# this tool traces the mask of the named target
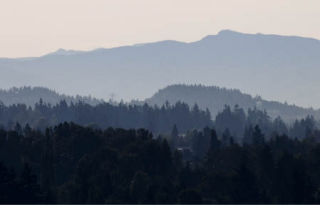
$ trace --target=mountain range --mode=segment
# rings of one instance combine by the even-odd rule
[[[210,35],[198,41],[189,43],[174,41],[166,41],[107,49],[98,49],[91,51],[76,51],[60,49],[56,52],[40,57],[10,59],[4,58],[0,59],[0,68],[1,74],[0,83],[2,88],[18,87],[27,85],[47,87],[56,91],[73,95],[92,95],[98,98],[108,99],[112,97],[129,101],[133,99],[143,99],[151,96],[159,89],[169,85],[182,83],[191,84],[213,85],[229,88],[237,88],[248,94],[262,96],[268,100],[272,99],[276,101],[294,103],[300,106],[320,108],[320,97],[318,81],[320,77],[320,41],[315,39],[292,36],[287,36],[256,34],[246,34],[228,30],[224,30],[216,35]]]

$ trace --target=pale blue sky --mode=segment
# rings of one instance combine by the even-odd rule
[[[189,0],[0,0],[0,57],[15,57],[38,56],[54,51],[59,48],[85,50],[103,47],[110,47],[169,39],[184,41],[196,41],[209,34],[214,34],[223,29],[231,29],[242,32],[306,36],[320,39],[320,0]]]

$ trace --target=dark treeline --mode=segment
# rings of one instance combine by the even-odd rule
[[[290,125],[286,124],[280,117],[273,119],[270,118],[266,111],[262,111],[255,108],[246,111],[236,105],[232,108],[226,105],[223,110],[217,114],[213,122],[209,111],[200,110],[196,103],[191,109],[186,103],[177,102],[174,106],[167,103],[160,107],[156,106],[123,104],[101,103],[94,106],[80,101],[76,103],[71,102],[70,104],[63,100],[57,104],[53,105],[43,102],[41,98],[33,107],[22,104],[15,104],[8,106],[0,104],[0,126],[6,129],[14,129],[17,123],[23,127],[28,124],[32,128],[43,130],[47,127],[56,125],[63,122],[73,122],[85,126],[89,126],[97,128],[104,128],[111,127],[129,129],[135,129],[144,128],[156,134],[170,134],[173,126],[177,127],[180,133],[184,134],[190,130],[214,126],[217,131],[218,135],[232,136],[236,142],[241,143],[246,136],[253,130],[254,126],[258,125],[264,134],[269,138],[276,132],[279,134],[285,134],[293,138],[303,138],[311,131],[317,128],[317,123],[311,115],[297,121]]]
[[[80,101],[76,103],[67,104],[64,100],[55,105],[45,103],[41,100],[32,107],[21,104],[15,104],[8,106],[0,105],[0,125],[7,129],[14,129],[17,123],[24,127],[27,123],[32,128],[40,129],[44,130],[47,126],[54,126],[63,122],[74,122],[81,125],[103,128],[111,127],[128,129],[135,128],[135,129],[142,128],[148,129],[154,133],[169,133],[174,125],[178,125],[181,132],[185,132],[190,129],[200,129],[206,126],[212,126],[211,116],[209,111],[201,111],[196,104],[191,108],[186,104],[178,102],[174,105],[165,104],[161,107],[151,107],[146,104],[142,105],[129,105],[121,103],[116,105],[109,103],[101,103],[94,106]]]
[[[175,127],[168,141],[160,137],[155,139],[150,132],[142,129],[138,130],[129,130],[109,128],[105,130],[84,127],[71,123],[63,123],[53,128],[48,128],[43,132],[26,127],[21,129],[13,130],[0,130],[0,204],[7,204],[319,204],[320,174],[319,168],[320,154],[319,132],[315,131],[302,140],[292,139],[284,135],[275,135],[267,140],[258,126],[254,127],[251,138],[242,145],[233,142],[232,137],[227,141],[218,136],[213,128],[206,128],[201,131],[193,131],[184,136],[179,136]],[[177,150],[169,147],[177,144],[181,147]]]

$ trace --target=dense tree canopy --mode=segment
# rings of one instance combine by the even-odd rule
[[[302,140],[292,139],[285,135],[275,135],[267,140],[258,126],[254,126],[252,138],[240,145],[232,141],[232,137],[227,141],[223,141],[212,128],[205,128],[201,131],[195,130],[191,131],[185,136],[177,135],[175,129],[172,134],[176,140],[177,149],[170,148],[172,139],[160,137],[155,139],[149,131],[143,129],[135,130],[129,130],[109,128],[105,130],[84,127],[71,123],[62,123],[52,128],[48,128],[43,132],[26,127],[14,130],[0,130],[0,204],[7,204],[315,204],[319,204],[320,175],[319,168],[320,154],[319,132],[313,130],[308,137]]]

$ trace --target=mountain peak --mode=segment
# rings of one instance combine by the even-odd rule
[[[49,55],[61,55],[65,56],[68,55],[72,55],[80,53],[80,51],[71,50],[67,50],[62,48],[59,48],[59,49],[52,53],[48,54]]]
[[[68,50],[61,48],[59,49],[54,53],[61,54],[63,54],[67,52],[68,52]]]
[[[202,40],[209,40],[213,38],[220,37],[228,37],[242,35],[245,33],[242,33],[234,31],[227,29],[226,30],[222,30],[217,33],[219,34],[213,35],[209,35],[203,38]]]
[[[241,33],[227,29],[223,30],[222,30],[216,35],[221,36],[226,35],[230,35],[243,34]]]

